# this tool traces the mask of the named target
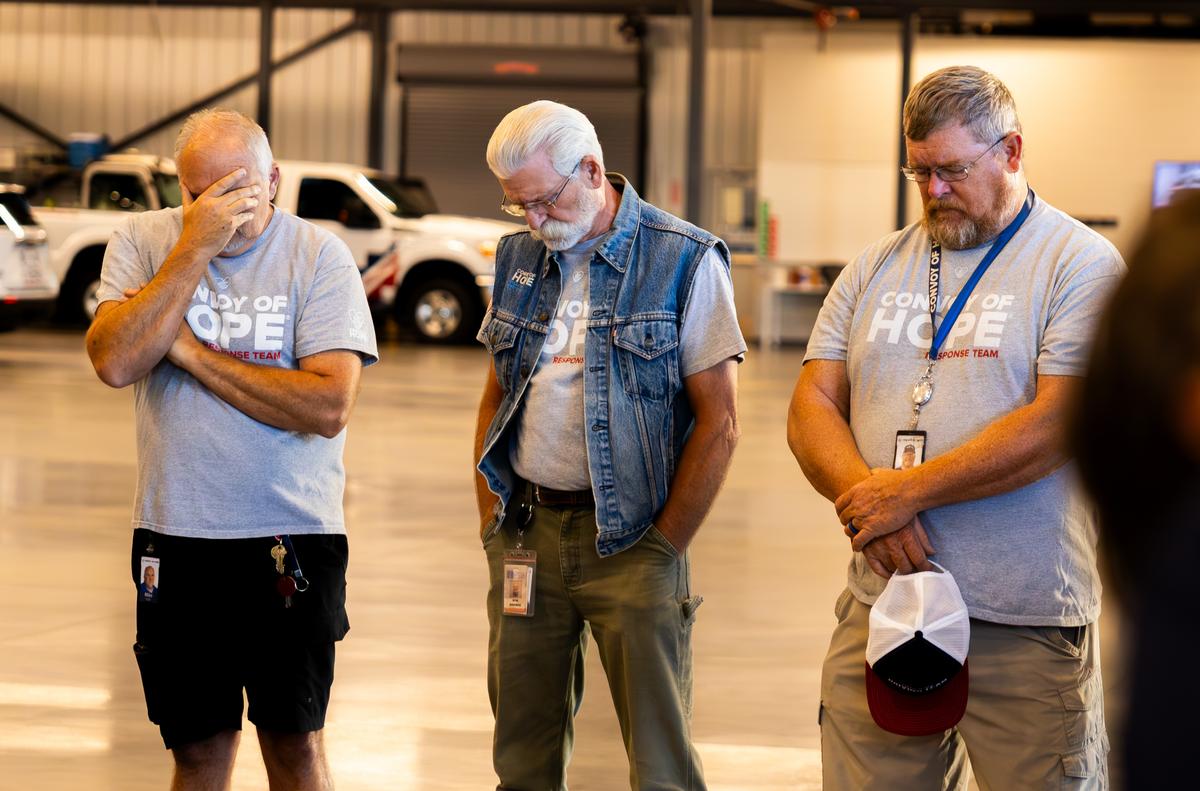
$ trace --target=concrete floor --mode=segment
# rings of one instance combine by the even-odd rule
[[[135,473],[131,391],[110,391],[93,376],[78,333],[41,330],[0,334],[0,760],[0,789],[135,791],[166,788],[171,766],[154,726],[148,724],[133,656],[133,596],[128,577],[129,520]],[[484,676],[487,625],[483,607],[486,574],[471,486],[471,447],[476,405],[487,361],[482,349],[436,349],[388,344],[381,363],[367,372],[347,445],[351,633],[340,649],[326,736],[338,789],[438,790],[490,788],[490,718]],[[713,791],[819,788],[819,774],[818,669],[833,625],[832,603],[843,586],[847,548],[833,511],[804,481],[784,441],[786,405],[802,360],[800,350],[753,351],[740,373],[743,436],[728,483],[693,547],[695,589],[706,597],[695,631],[695,735]],[[571,773],[571,789],[609,791],[627,786],[624,754],[600,666],[593,651]],[[235,772],[235,788],[254,791],[268,787],[254,738],[246,734]],[[1117,712],[1112,690],[1124,687],[1114,652],[1120,624],[1106,615],[1106,683],[1110,691],[1110,728]]]

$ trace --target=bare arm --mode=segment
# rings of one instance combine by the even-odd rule
[[[956,448],[910,470],[880,470],[839,497],[835,504],[844,525],[853,519],[860,532],[853,539],[856,548],[907,523],[920,511],[954,503],[980,499],[1012,491],[1045,477],[1066,462],[1067,456],[1063,428],[1065,415],[1078,384],[1078,378],[1067,376],[1038,376],[1035,401],[994,421],[973,438]]]
[[[187,307],[209,261],[223,249],[237,228],[253,216],[251,209],[258,204],[259,185],[236,188],[247,175],[241,168],[216,181],[193,201],[184,188],[183,230],[179,240],[153,278],[131,300],[104,302],[98,307],[96,317],[86,336],[86,349],[100,379],[112,387],[124,387],[142,378],[163,359],[176,339]]]
[[[806,478],[821,495],[832,501],[852,486],[870,476],[871,470],[862,457],[849,427],[850,389],[844,361],[812,360],[803,366],[790,403],[787,426],[788,443]]]
[[[787,429],[789,445],[807,479],[821,495],[832,501],[854,486],[870,477],[872,472],[860,453],[849,426],[850,388],[844,361],[812,360],[803,367],[790,403]],[[872,570],[886,579],[895,571],[905,573],[932,568],[926,558],[935,551],[919,521],[914,517],[910,524],[869,544],[859,546]]]
[[[655,520],[656,528],[680,551],[686,549],[700,527],[725,479],[740,433],[737,417],[737,362],[731,358],[684,379],[684,387],[695,416],[695,426],[684,447],[665,505]]]
[[[474,446],[474,461],[476,465],[482,458],[486,433],[500,406],[504,394],[495,375],[495,368],[489,363],[485,385],[478,412]],[[491,518],[493,508],[498,498],[491,492],[483,475],[474,468],[474,481],[480,517],[481,527]]]
[[[86,348],[99,378],[111,387],[122,388],[144,377],[164,357],[174,341],[193,293],[210,259],[183,243],[182,239],[159,271],[136,296],[123,302],[107,301],[98,306],[95,318],[86,335]]]
[[[298,370],[259,365],[242,361],[200,343],[185,324],[180,330],[178,339],[169,352],[170,361],[186,370],[217,396],[255,420],[284,430],[318,434],[328,438],[336,436],[346,426],[359,392],[362,363],[358,353],[347,350],[332,350],[300,358]]]

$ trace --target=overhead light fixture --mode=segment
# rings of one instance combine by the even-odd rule
[[[1174,13],[1168,13],[1159,15],[1159,20],[1162,25],[1169,27],[1191,27],[1197,24],[1196,18],[1190,15]]]
[[[1034,15],[1032,11],[1012,10],[966,10],[961,13],[960,21],[967,26],[986,26],[990,28],[998,26],[1025,26],[1032,25],[1034,21]]]
[[[541,70],[539,65],[535,63],[524,61],[504,61],[493,65],[493,72],[498,75],[518,75],[533,76],[539,74]]]
[[[1090,22],[1096,26],[1119,26],[1123,27],[1140,26],[1154,26],[1157,20],[1153,14],[1129,13],[1094,13],[1089,15]]]

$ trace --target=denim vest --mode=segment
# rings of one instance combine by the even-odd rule
[[[722,240],[641,200],[623,176],[609,174],[622,197],[609,237],[596,249],[590,263],[589,301],[590,311],[584,347],[584,407],[587,453],[598,528],[597,551],[603,558],[636,544],[665,504],[680,455],[695,420],[683,387],[679,351],[680,326],[695,273],[705,254],[715,246],[727,268],[730,254]],[[485,437],[484,450],[478,469],[499,499],[487,536],[498,529],[514,492],[515,476],[509,456],[515,418],[542,351],[561,292],[559,259],[525,229],[502,237],[497,250],[493,299],[481,334],[493,360],[503,399]]]

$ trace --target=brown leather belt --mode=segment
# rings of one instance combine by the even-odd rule
[[[555,507],[595,507],[593,492],[589,489],[572,491],[557,490],[531,483],[527,483],[526,501],[536,506]]]

